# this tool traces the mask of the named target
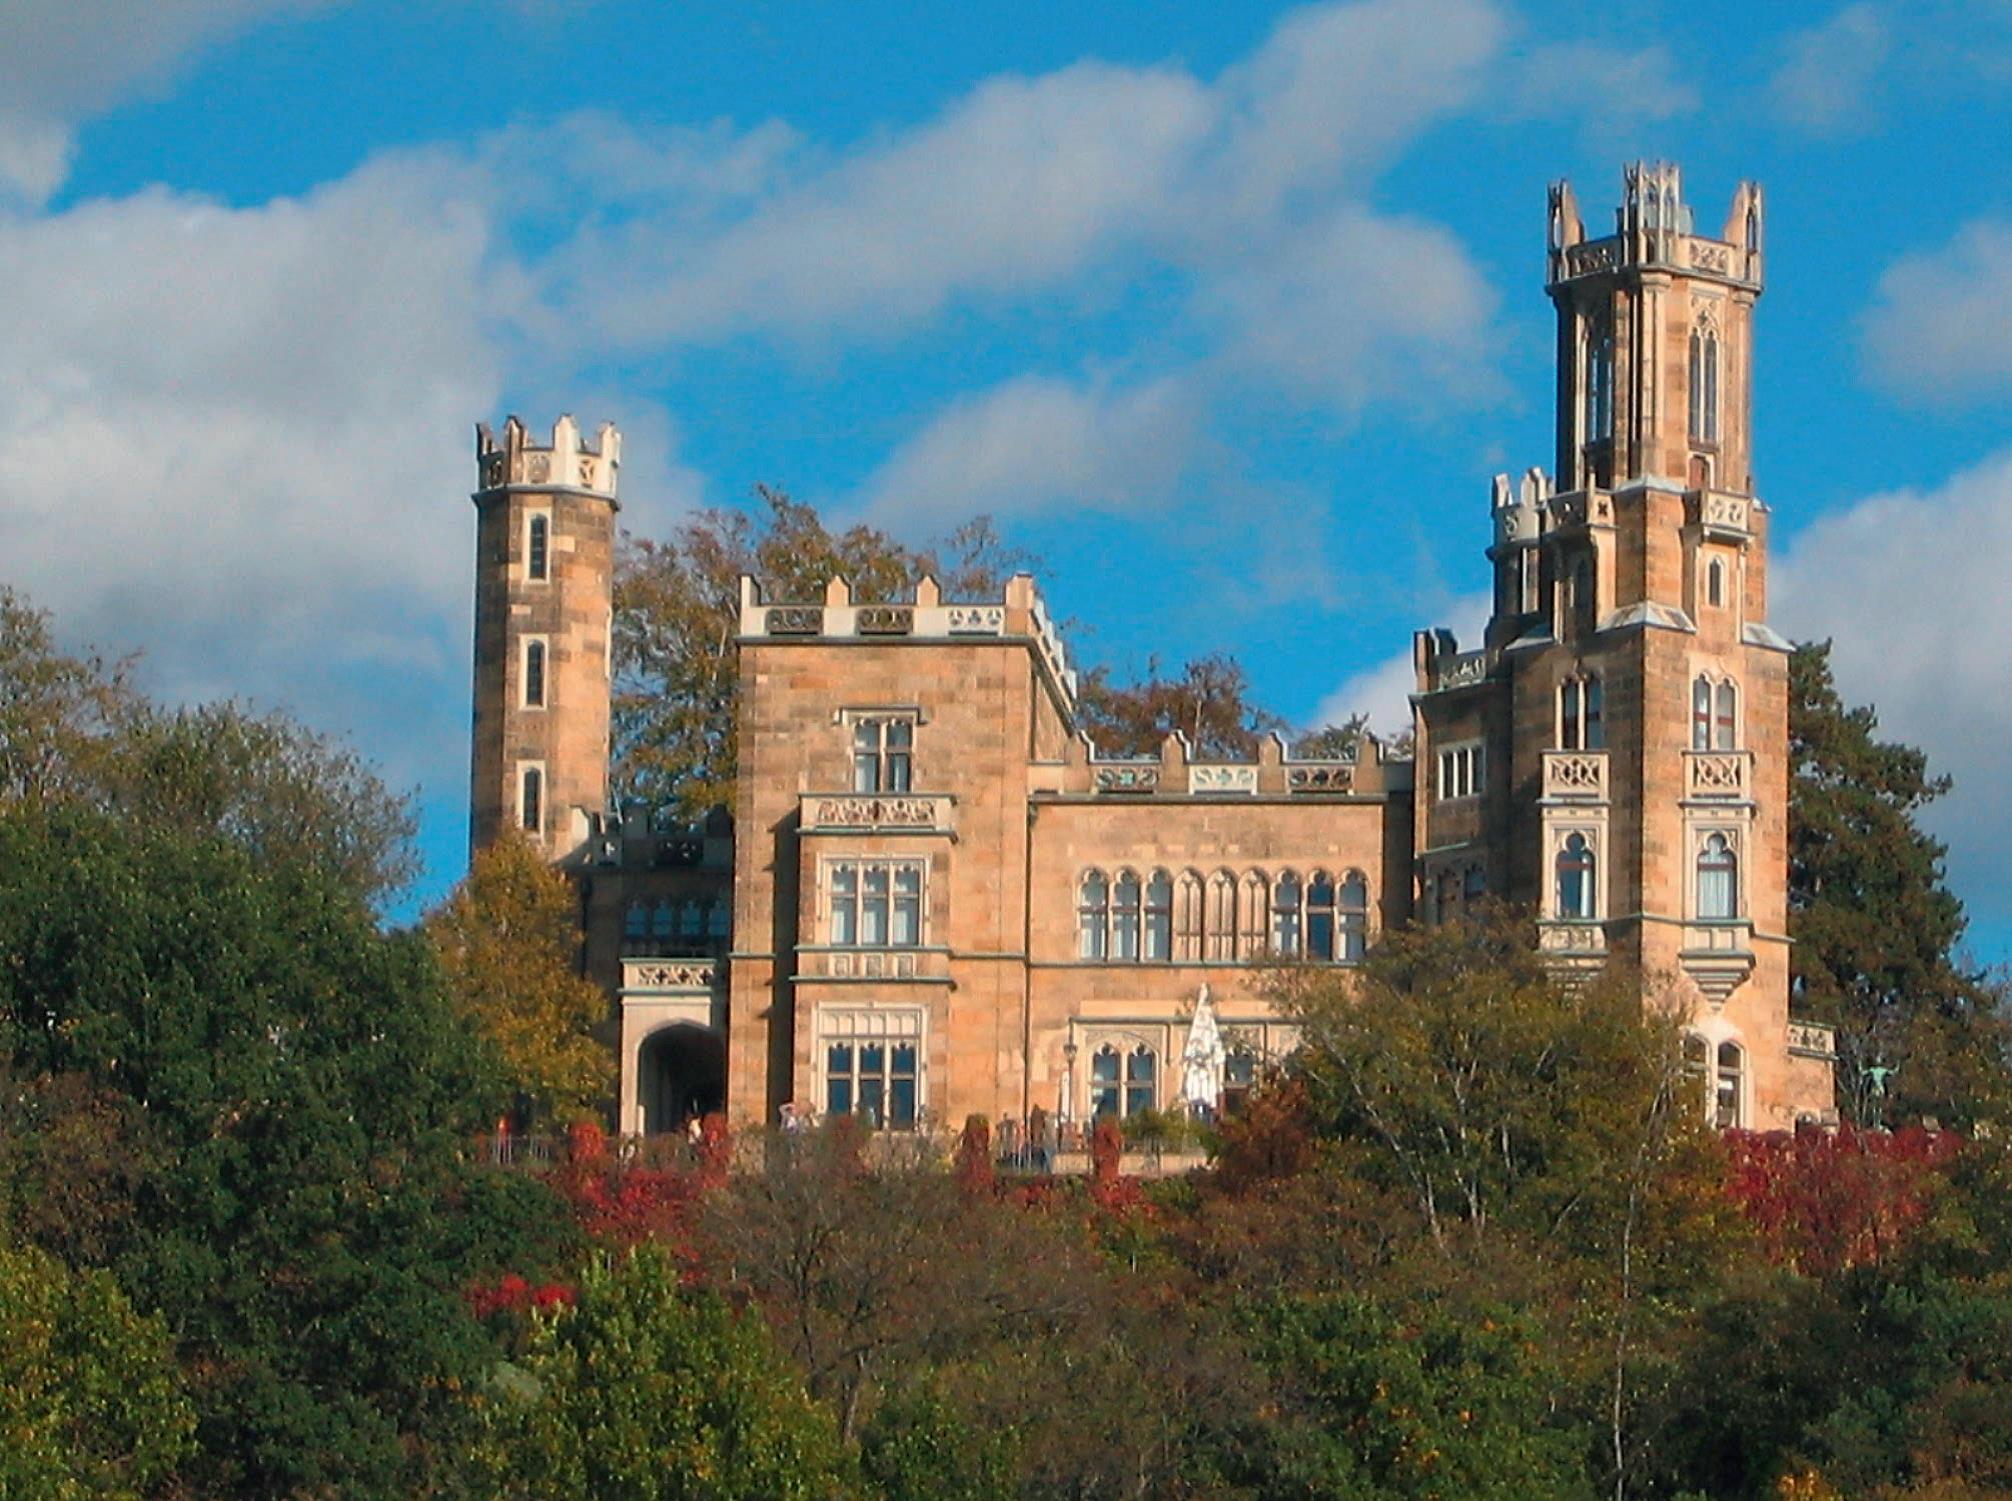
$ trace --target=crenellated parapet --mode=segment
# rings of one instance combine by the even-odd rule
[[[1617,210],[1614,235],[1588,240],[1569,183],[1554,184],[1550,199],[1548,281],[1554,292],[1565,284],[1629,270],[1666,270],[1758,291],[1762,283],[1763,195],[1758,183],[1740,182],[1719,238],[1696,233],[1692,208],[1683,200],[1680,169],[1675,164],[1635,162],[1624,168],[1624,200]]]
[[[550,444],[532,442],[526,425],[514,414],[506,419],[500,438],[486,423],[476,425],[476,453],[480,491],[488,492],[512,488],[581,490],[612,499],[616,495],[620,454],[620,433],[612,422],[601,423],[592,442],[584,441],[572,416],[563,414],[556,422]]]
[[[933,576],[920,579],[910,601],[855,603],[848,580],[838,576],[828,581],[821,602],[787,602],[770,600],[760,580],[744,575],[741,582],[739,631],[742,642],[774,641],[871,642],[884,644],[902,640],[937,643],[997,638],[1023,641],[1031,646],[1056,686],[1072,706],[1078,689],[1078,673],[1070,665],[1065,644],[1029,574],[1017,574],[1008,580],[1001,600],[946,603]]]

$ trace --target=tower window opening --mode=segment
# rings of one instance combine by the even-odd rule
[[[1702,751],[1710,749],[1712,698],[1712,685],[1707,678],[1700,676],[1694,679],[1692,701],[1692,750]]]
[[[1719,683],[1715,692],[1716,710],[1714,726],[1714,749],[1726,751],[1735,749],[1737,744],[1737,689],[1730,680]]]
[[[523,681],[523,704],[527,707],[544,707],[546,702],[546,644],[543,640],[532,639],[525,643]]]
[[[549,516],[543,513],[533,513],[527,521],[526,577],[535,581],[546,581],[549,576]]]
[[[1725,1040],[1716,1049],[1716,1073],[1713,1096],[1713,1125],[1719,1129],[1733,1129],[1742,1125],[1743,1113],[1744,1053],[1739,1044]]]
[[[1710,562],[1707,572],[1707,603],[1714,608],[1722,607],[1724,603],[1725,587],[1725,569],[1722,561],[1715,559]]]
[[[520,781],[520,820],[522,828],[535,835],[543,833],[543,773],[541,767],[524,767]]]
[[[1555,860],[1555,907],[1558,918],[1584,920],[1594,917],[1594,883],[1596,864],[1594,852],[1584,834],[1574,833],[1567,837]]]
[[[1738,917],[1738,867],[1737,856],[1725,834],[1714,833],[1707,838],[1697,860],[1697,916],[1703,920],[1729,920]]]
[[[1602,680],[1598,674],[1588,673],[1565,678],[1560,684],[1559,747],[1565,750],[1599,750],[1605,748]]]
[[[1610,437],[1613,417],[1613,338],[1611,325],[1603,319],[1590,324],[1587,342],[1584,421],[1586,442],[1600,442]]]
[[[1705,327],[1692,330],[1689,343],[1689,436],[1695,442],[1715,443],[1719,436],[1719,341],[1716,333]]]

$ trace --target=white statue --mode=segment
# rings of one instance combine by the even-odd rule
[[[1212,1114],[1217,1107],[1223,1088],[1226,1051],[1213,1008],[1208,984],[1202,984],[1182,1055],[1183,1070],[1181,1095],[1184,1106],[1192,1114]]]

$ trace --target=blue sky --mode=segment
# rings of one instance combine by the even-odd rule
[[[920,539],[983,510],[1044,561],[1043,584],[1082,656],[1127,670],[1224,648],[1243,658],[1268,703],[1304,723],[1357,706],[1393,721],[1413,627],[1478,621],[1489,475],[1549,462],[1550,316],[1541,288],[1545,183],[1569,175],[1594,233],[1607,223],[1624,158],[1676,159],[1701,222],[1714,224],[1742,176],[1767,187],[1771,284],[1760,308],[1758,478],[1777,520],[1775,623],[1793,636],[1835,636],[1842,686],[1959,780],[1937,817],[1982,958],[2012,955],[2012,803],[1999,786],[2012,718],[2012,228],[2012,3],[1864,0],[1842,6],[1378,0],[1328,5],[646,3],[642,1],[8,0],[0,56],[0,470],[14,551],[0,577],[55,610],[68,638],[146,652],[148,684],[166,697],[245,696],[347,734],[422,801],[430,896],[458,875],[464,832],[473,421],[574,414],[623,425],[625,521],[647,535],[695,504],[737,503],[757,480]]]

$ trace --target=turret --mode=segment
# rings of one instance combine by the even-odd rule
[[[485,424],[477,426],[477,547],[470,839],[477,850],[509,827],[521,828],[552,860],[564,860],[584,844],[592,823],[607,812],[611,685],[612,569],[620,436],[612,424],[602,424],[592,445],[583,442],[571,416],[558,419],[549,446],[533,443],[521,421],[512,415],[498,438]]]

